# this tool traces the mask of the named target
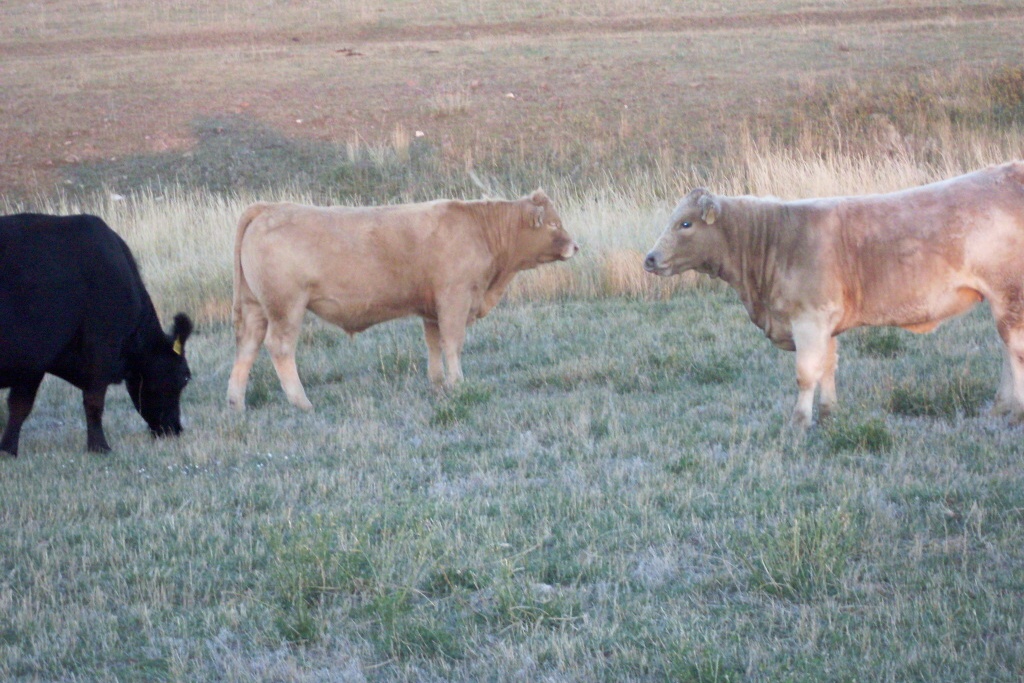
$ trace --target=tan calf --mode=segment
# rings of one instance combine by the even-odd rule
[[[299,378],[295,358],[296,344],[306,309],[353,334],[383,321],[413,315],[422,317],[428,356],[428,375],[431,381],[452,386],[463,378],[460,359],[467,326],[490,311],[497,304],[516,273],[549,262],[567,260],[579,251],[545,192],[539,191],[516,201],[444,201],[381,207],[312,207],[287,203],[251,205],[241,217],[236,238],[234,270],[234,313],[237,352],[228,387],[229,406],[244,411],[246,382],[260,345],[265,343],[289,402],[307,411],[312,408]]]

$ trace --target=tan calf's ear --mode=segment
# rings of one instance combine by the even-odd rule
[[[716,220],[719,209],[719,205],[715,197],[709,193],[704,193],[699,197],[698,206],[701,211],[701,220],[707,224],[713,224]]]
[[[546,194],[542,189],[538,189],[531,194],[529,198],[530,202],[537,208],[533,211],[534,223],[534,227],[538,228],[543,226],[545,218],[545,208],[551,202]]]
[[[539,228],[544,225],[545,215],[545,207],[542,205],[538,205],[534,212],[534,227]]]

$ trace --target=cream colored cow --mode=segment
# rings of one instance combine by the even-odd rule
[[[1024,417],[1024,163],[1012,162],[928,185],[883,195],[810,199],[786,202],[768,198],[718,196],[699,188],[679,202],[666,228],[643,263],[648,272],[666,276],[692,269],[727,281],[738,293],[750,317],[778,347],[795,352],[799,393],[791,421],[802,428],[811,424],[816,389],[820,386],[819,415],[827,416],[836,403],[837,334],[858,326],[897,326],[918,333],[930,332],[943,320],[963,313],[987,298],[1004,344],[1004,370],[994,409],[1019,421]]]
[[[289,402],[302,409],[312,408],[300,381],[295,360],[296,343],[306,309],[353,334],[384,321],[418,314],[423,319],[430,381],[452,386],[463,378],[460,360],[467,325],[486,314],[497,304],[516,273],[545,263],[569,259],[579,251],[545,192],[539,191],[515,201],[444,201],[380,207],[316,207],[291,204],[254,204],[243,213],[238,226],[234,263],[234,319],[236,335],[236,358],[227,389],[229,406],[244,411],[247,378],[261,344],[265,343]]]

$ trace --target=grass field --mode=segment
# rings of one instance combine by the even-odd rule
[[[648,278],[639,265],[677,196],[700,184],[721,192],[791,197],[888,191],[1024,156],[1023,10],[1015,3],[755,2],[738,12],[714,2],[490,2],[94,2],[83,12],[63,0],[0,9],[0,210],[94,211],[130,242],[163,320],[184,309],[199,322],[188,349],[194,380],[182,399],[186,431],[180,439],[153,441],[121,387],[109,391],[106,421],[112,455],[86,455],[80,395],[49,377],[23,432],[20,458],[0,462],[0,681],[1020,681],[1024,673],[1024,430],[986,414],[999,380],[1000,342],[985,306],[925,337],[894,330],[855,330],[841,337],[838,415],[800,440],[783,428],[795,395],[792,355],[776,350],[749,321],[733,293],[703,278]],[[463,360],[467,383],[449,394],[430,389],[419,321],[390,322],[352,338],[309,317],[297,356],[315,414],[299,414],[287,404],[265,355],[254,368],[245,416],[228,413],[224,397],[234,352],[229,320],[231,245],[238,213],[255,198],[355,203],[479,196],[467,166],[497,193],[512,197],[544,185],[584,249],[575,260],[522,275],[497,310],[471,328]]]
[[[611,299],[510,305],[473,328],[465,359],[466,386],[442,398],[427,388],[419,327],[411,321],[379,327],[350,341],[334,329],[310,324],[299,359],[316,415],[299,415],[285,403],[268,362],[257,365],[245,417],[228,415],[222,404],[230,362],[231,331],[205,328],[192,342],[187,434],[178,440],[153,442],[122,391],[112,390],[107,414],[114,455],[85,456],[76,395],[49,379],[23,436],[21,458],[3,464],[2,501],[1,676],[7,680],[861,680],[1018,680],[1024,666],[1022,631],[1024,485],[1021,432],[983,414],[998,377],[998,344],[984,310],[923,339],[904,333],[849,334],[839,377],[844,406],[835,424],[798,443],[781,430],[792,399],[792,360],[757,335],[730,294],[696,288],[662,302]]]

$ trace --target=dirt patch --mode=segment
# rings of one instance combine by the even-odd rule
[[[0,42],[0,77],[5,93],[0,109],[0,188],[9,196],[81,182],[83,166],[114,187],[147,157],[157,169],[162,153],[184,159],[201,145],[199,131],[211,118],[243,117],[300,146],[320,142],[337,151],[353,146],[401,148],[419,140],[448,165],[514,163],[573,175],[586,163],[694,164],[725,149],[743,118],[788,106],[822,83],[885,74],[888,79],[929,68],[1020,59],[1014,40],[1024,23],[1024,8],[1007,6],[905,7],[695,16],[581,19],[550,17],[499,23],[332,27],[320,26],[302,30],[185,30],[160,34]]]
[[[939,20],[971,21],[1004,17],[1017,18],[1024,16],[1024,8],[998,5],[958,6],[892,6],[887,8],[804,10],[796,12],[742,13],[715,16],[699,15],[660,17],[649,16],[581,19],[540,17],[530,21],[493,22],[450,25],[402,26],[320,26],[304,30],[284,30],[192,31],[181,33],[103,38],[65,38],[38,43],[18,42],[0,43],[0,55],[16,56],[79,55],[96,52],[114,52],[175,51],[185,49],[274,46],[292,43],[358,43],[449,42],[470,41],[488,37],[543,36],[662,32],[725,31],[792,27],[876,25]],[[347,57],[362,56],[354,48],[342,48],[337,51]]]

